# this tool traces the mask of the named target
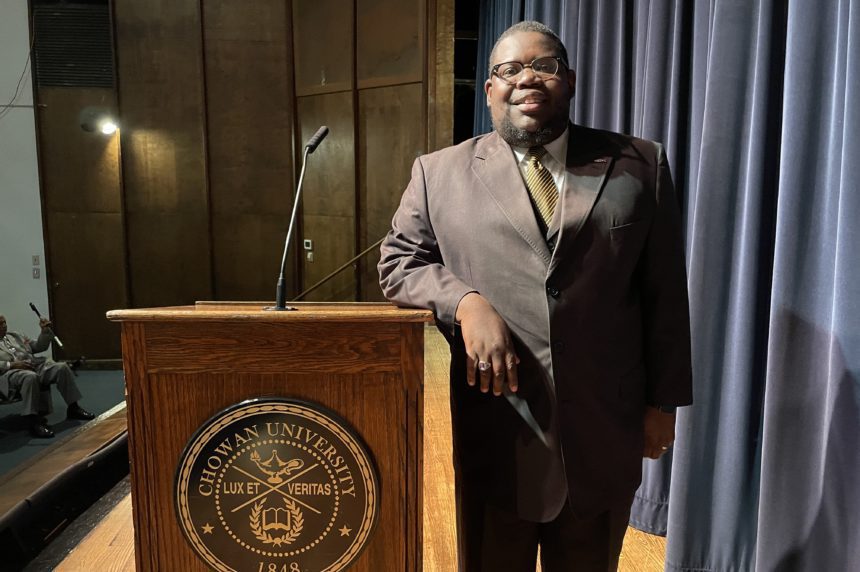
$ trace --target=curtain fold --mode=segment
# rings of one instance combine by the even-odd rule
[[[860,231],[856,222],[860,209],[860,141],[860,9],[846,0],[819,3],[789,3],[781,155],[778,207],[776,213],[776,243],[764,413],[761,483],[756,561],[759,570],[860,570],[860,317]]]
[[[498,34],[519,19],[538,19],[557,31],[569,50],[571,67],[577,71],[577,93],[571,116],[575,122],[664,142],[673,169],[685,223],[694,365],[694,406],[679,410],[676,444],[670,457],[643,462],[643,482],[636,497],[630,522],[639,529],[667,535],[667,570],[860,570],[860,408],[860,231],[854,221],[860,214],[860,14],[849,0],[786,3],[778,0],[637,0],[526,0],[522,2],[483,2],[477,82],[483,85],[490,48]],[[483,93],[476,100],[475,134],[491,130]]]

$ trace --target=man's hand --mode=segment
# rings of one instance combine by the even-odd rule
[[[40,327],[43,331],[44,330],[51,327],[52,326],[52,322],[48,318],[42,317],[39,321]]]
[[[481,391],[487,393],[492,385],[494,395],[501,395],[506,382],[512,392],[516,392],[518,387],[517,366],[519,359],[516,355],[508,327],[504,321],[486,299],[476,292],[472,292],[462,298],[456,310],[456,320],[460,322],[466,353],[467,381],[470,386],[474,386],[476,382],[476,370],[479,370],[480,384]]]
[[[35,369],[33,365],[29,362],[25,361],[11,361],[9,369],[14,370],[27,370],[34,371]]]
[[[662,412],[655,407],[648,406],[645,411],[644,426],[645,445],[644,446],[643,456],[649,458],[654,459],[658,458],[667,451],[674,441],[675,437],[675,414]]]

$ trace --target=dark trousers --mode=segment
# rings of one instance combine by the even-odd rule
[[[522,520],[485,502],[470,486],[464,486],[457,480],[457,519],[459,572],[535,572],[539,545],[542,572],[604,572],[617,570],[618,561],[629,518],[632,499],[593,517],[584,519],[576,518],[568,502],[554,520],[546,523],[537,523]]]

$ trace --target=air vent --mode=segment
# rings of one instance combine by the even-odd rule
[[[35,75],[38,86],[102,87],[113,87],[114,70],[109,7],[105,4],[89,4],[59,3],[55,4],[37,4],[33,6]]]

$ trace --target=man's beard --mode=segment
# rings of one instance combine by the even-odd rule
[[[552,141],[562,133],[567,123],[567,118],[557,120],[547,124],[534,131],[529,131],[515,127],[509,117],[506,113],[501,119],[499,123],[493,121],[494,128],[507,143],[515,147],[530,148],[536,146],[542,146]]]

